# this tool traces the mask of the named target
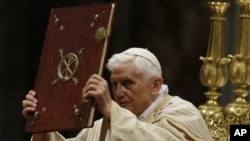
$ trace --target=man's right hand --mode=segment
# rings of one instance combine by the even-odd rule
[[[27,119],[28,114],[35,111],[36,109],[38,100],[35,98],[36,93],[34,92],[36,91],[30,90],[26,96],[26,99],[22,101],[23,112],[23,116]]]
[[[22,112],[24,117],[27,119],[29,113],[37,111],[36,110],[36,109],[38,101],[35,97],[36,93],[34,90],[30,90],[26,96],[26,99],[22,101],[23,112]],[[33,139],[36,141],[43,141],[45,138],[46,133],[40,133],[38,134],[33,134]]]

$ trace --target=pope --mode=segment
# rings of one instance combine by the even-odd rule
[[[33,141],[169,141],[183,141],[187,140],[198,141],[211,141],[213,140],[211,136],[204,120],[197,108],[190,102],[181,98],[178,96],[170,95],[168,87],[164,82],[161,66],[158,60],[154,54],[148,50],[138,47],[132,47],[120,53],[114,54],[107,62],[107,69],[111,72],[110,79],[112,86],[113,87],[109,88],[107,81],[102,77],[94,73],[88,80],[82,90],[82,96],[85,98],[93,98],[97,106],[103,117],[95,122],[93,128],[86,128],[81,130],[76,137],[67,139],[57,131],[44,133],[34,133],[31,139]],[[34,90],[30,90],[23,101],[23,116],[27,118],[28,113],[35,111],[37,106],[39,103],[36,97],[36,93]],[[114,101],[111,97],[111,89],[114,96]]]

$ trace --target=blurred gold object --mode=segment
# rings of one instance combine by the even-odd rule
[[[231,63],[229,67],[229,72],[231,80],[231,81],[235,86],[236,84],[236,89],[232,92],[234,92],[236,96],[236,99],[232,102],[226,105],[224,111],[226,117],[225,118],[226,122],[228,126],[232,124],[250,124],[249,104],[245,99],[249,92],[246,89],[250,82],[250,47],[249,49],[250,43],[250,37],[249,39],[250,31],[250,0],[237,0],[238,5],[240,6],[241,12],[240,16],[239,35],[237,49],[235,55],[229,55],[230,60],[231,58]]]
[[[230,4],[226,2],[216,1],[218,2],[208,2],[213,14],[210,19],[211,21],[210,33],[209,37],[208,48],[206,57],[199,57],[203,62],[200,71],[200,77],[201,83],[209,89],[205,94],[209,100],[203,105],[199,105],[199,109],[204,118],[205,119],[211,134],[214,139],[219,140],[223,140],[223,141],[227,140],[227,132],[224,127],[222,108],[217,101],[221,94],[216,89],[223,87],[227,83],[228,79],[228,64],[230,60],[224,57],[224,25],[225,19],[224,14]]]
[[[228,55],[228,58],[223,58],[224,50],[224,32],[223,30],[224,26],[223,24],[225,20],[224,14],[229,5],[230,4],[226,2],[219,1],[208,3],[213,12],[213,16],[211,16],[211,27],[207,53],[207,57],[203,57],[199,58],[203,61],[200,72],[200,77],[201,83],[205,86],[209,88],[209,91],[205,93],[208,99],[204,105],[200,105],[199,109],[207,124],[211,134],[214,139],[218,141],[229,141],[229,126],[235,124],[250,124],[250,119],[249,104],[246,99],[245,99],[249,92],[245,89],[250,83],[250,48],[248,47],[250,44],[250,0],[235,0],[240,7],[241,12],[240,15],[240,21],[238,43],[237,49],[235,55]],[[217,89],[223,87],[226,83],[229,76],[231,81],[237,88],[233,91],[236,96],[235,100],[224,107],[220,106],[217,101],[221,94],[217,92]]]

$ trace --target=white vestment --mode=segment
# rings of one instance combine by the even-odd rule
[[[171,96],[168,94],[168,89],[166,85],[163,85],[158,97],[150,107],[141,115],[137,117],[132,113],[128,110],[120,107],[116,102],[112,101],[110,121],[109,125],[110,125],[109,129],[106,135],[106,141],[182,141],[186,140],[193,141],[212,141],[211,136],[204,120],[197,108],[191,103],[176,96]],[[100,119],[95,122],[93,127],[84,129],[74,138],[66,139],[63,136],[57,132],[49,132],[46,137],[46,141],[99,141],[99,138],[103,119]]]

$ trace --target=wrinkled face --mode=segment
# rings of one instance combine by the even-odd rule
[[[138,116],[144,112],[149,106],[152,102],[155,94],[152,89],[152,84],[150,81],[146,82],[143,77],[142,74],[138,74],[134,65],[130,62],[123,64],[118,67],[113,69],[111,73],[111,80],[113,87],[113,89],[114,97],[116,101],[120,106],[129,110],[137,116]]]

